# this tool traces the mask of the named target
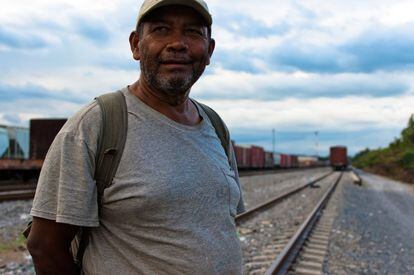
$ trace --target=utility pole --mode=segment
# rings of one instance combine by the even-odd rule
[[[317,131],[315,131],[314,134],[315,134],[316,142],[316,157],[319,157],[318,147],[319,145],[318,136],[319,132]]]
[[[272,142],[273,146],[272,149],[274,155],[275,153],[275,130],[273,127],[272,132]]]

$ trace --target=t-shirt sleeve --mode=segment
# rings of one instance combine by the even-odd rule
[[[30,215],[52,220],[61,223],[90,227],[99,225],[96,184],[93,178],[95,167],[95,161],[94,152],[95,148],[93,139],[97,138],[97,127],[89,125],[84,117],[79,118],[80,115],[75,115],[75,117],[69,120],[58,134],[52,144],[45,159],[39,178],[35,197],[33,202],[33,206]]]

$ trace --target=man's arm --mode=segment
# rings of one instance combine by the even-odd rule
[[[77,267],[74,263],[73,258],[69,250],[72,241],[78,231],[79,227],[72,225],[62,223],[58,223],[54,221],[36,217],[33,217],[33,221],[27,244],[27,248],[32,256],[34,264],[36,270],[36,274],[42,275],[45,274],[79,274],[79,271]]]

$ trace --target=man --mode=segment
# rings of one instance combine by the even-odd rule
[[[74,274],[78,272],[69,250],[70,244],[80,227],[89,227],[89,242],[83,257],[83,272],[89,274],[241,274],[242,258],[234,218],[244,209],[233,156],[231,160],[232,168],[210,121],[200,106],[189,98],[190,89],[202,74],[214,50],[215,42],[211,37],[212,20],[206,4],[201,0],[145,0],[139,13],[136,31],[132,32],[129,39],[133,58],[140,61],[141,74],[137,82],[121,90],[125,96],[128,110],[128,130],[126,143],[119,166],[112,183],[105,191],[98,208],[96,184],[93,179],[101,118],[101,111],[96,102],[89,104],[68,121],[56,137],[45,160],[32,209],[33,223],[28,242],[28,248],[33,257],[37,274]]]

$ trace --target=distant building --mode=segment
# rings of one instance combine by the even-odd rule
[[[12,126],[0,125],[0,158],[15,159],[27,159],[29,156],[29,128]]]

